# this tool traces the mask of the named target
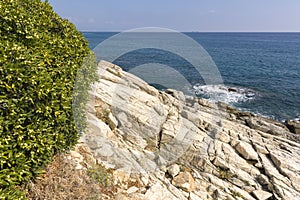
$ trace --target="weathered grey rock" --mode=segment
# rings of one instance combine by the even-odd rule
[[[145,195],[145,199],[149,200],[153,199],[160,200],[169,199],[173,200],[177,199],[175,195],[174,195],[164,186],[160,183],[157,183],[151,187],[150,188],[146,193]]]
[[[285,122],[288,129],[292,132],[296,134],[300,134],[300,122],[298,121],[292,120],[288,120]]]
[[[173,177],[177,176],[179,174],[180,170],[180,169],[179,165],[175,164],[171,164],[173,165],[169,166],[167,170],[169,174]]]
[[[258,155],[251,145],[248,143],[241,141],[237,144],[236,149],[245,159],[250,160],[254,160],[258,161]]]
[[[259,121],[258,121],[254,118],[248,118],[250,119],[246,119],[246,123],[250,128],[259,130],[263,132],[268,132],[270,130],[269,127],[266,126],[263,122]]]
[[[85,145],[87,153],[83,153],[82,149],[76,148],[76,152],[71,159],[77,160],[80,170],[84,170],[96,161],[113,170],[113,181],[118,187],[119,198],[127,199],[208,199],[264,199],[273,196],[278,199],[297,199],[300,195],[300,144],[300,135],[292,133],[281,123],[249,113],[240,111],[224,103],[213,103],[206,100],[192,97],[185,97],[182,92],[171,90],[164,92],[158,91],[142,80],[124,71],[116,65],[103,61],[99,63],[98,79],[90,92],[91,98],[87,106],[88,128],[80,139],[80,145]],[[268,188],[270,192],[262,191],[262,188]],[[172,177],[168,176],[167,171]]]
[[[185,101],[185,94],[184,96],[183,92],[174,90],[172,89],[169,89],[165,90],[166,93],[171,95],[175,98],[183,102]]]
[[[181,172],[180,174],[173,178],[175,179],[172,180],[172,184],[175,186],[180,188],[184,190],[184,191],[191,192],[195,190],[195,183],[194,179],[190,173],[188,172]]]
[[[229,164],[224,160],[219,157],[215,157],[214,161],[213,162],[214,165],[223,169],[229,169]]]
[[[269,185],[270,182],[269,181],[267,176],[263,174],[261,174],[258,176],[258,180],[261,185]]]
[[[229,143],[231,139],[230,138],[229,134],[224,132],[220,132],[216,135],[216,139],[217,139],[225,143]]]
[[[192,193],[190,193],[189,200],[202,200],[201,196],[197,196],[196,194]]]
[[[254,196],[259,200],[266,200],[273,196],[273,195],[272,193],[261,190],[256,190],[254,191],[253,192]]]
[[[208,192],[213,193],[217,190],[217,187],[214,185],[209,185],[209,187],[207,189]]]
[[[128,180],[129,182],[130,176],[130,171],[127,170],[129,169],[118,169],[114,171],[113,174],[114,184],[119,184],[119,183],[123,184],[127,182]]]
[[[114,130],[116,127],[117,129],[118,123],[118,122],[116,118],[111,114],[113,113],[109,113],[108,118],[109,122],[108,122],[111,129]]]
[[[136,192],[140,189],[135,186],[133,186],[131,187],[127,190],[128,195],[129,194],[131,194]]]

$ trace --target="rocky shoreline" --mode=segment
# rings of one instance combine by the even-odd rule
[[[169,89],[163,92],[157,90],[142,80],[124,71],[120,67],[104,61],[100,61],[98,73],[99,79],[94,85],[90,93],[91,98],[88,104],[88,131],[82,135],[75,151],[71,151],[70,159],[76,161],[78,170],[84,170],[93,165],[99,163],[113,170],[113,180],[115,184],[120,186],[115,194],[115,199],[187,199],[191,200],[220,199],[300,199],[300,127],[297,121],[289,121],[285,124],[246,112],[242,112],[224,103],[211,103],[206,100],[184,96],[182,92]]]

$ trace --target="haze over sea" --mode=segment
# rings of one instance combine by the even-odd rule
[[[216,64],[222,76],[225,86],[213,86],[205,85],[201,77],[197,76],[189,70],[189,63],[167,52],[154,49],[143,49],[126,54],[117,59],[114,63],[122,67],[127,71],[132,66],[136,66],[145,63],[154,62],[166,64],[180,70],[193,86],[192,90],[199,96],[212,99],[226,102],[242,110],[250,111],[261,115],[270,117],[278,120],[295,119],[300,119],[300,33],[205,33],[191,32],[193,33],[184,33],[199,43],[210,55]],[[84,32],[83,34],[89,42],[92,49],[96,47],[101,42],[118,33],[106,32]]]

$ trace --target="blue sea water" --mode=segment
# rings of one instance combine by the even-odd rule
[[[156,49],[143,49],[127,53],[113,62],[127,70],[132,66],[135,66],[150,62],[156,61],[172,66],[184,74],[193,86],[192,90],[198,95],[205,98],[211,98],[220,97],[218,100],[227,102],[240,109],[249,111],[276,119],[281,120],[300,118],[300,33],[202,33],[194,32],[192,33],[183,33],[196,41],[209,53],[219,70],[221,74],[225,86],[219,86],[205,85],[202,79],[190,70],[189,63],[176,57],[175,55]],[[91,49],[95,48],[98,44],[118,33],[100,32],[84,32],[83,34],[89,42]]]

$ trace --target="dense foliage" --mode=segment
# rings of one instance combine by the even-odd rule
[[[18,185],[40,173],[42,168],[53,156],[58,151],[69,149],[77,143],[78,133],[73,117],[75,112],[78,120],[82,121],[84,117],[83,108],[88,92],[79,93],[86,90],[95,78],[95,58],[88,47],[88,43],[84,38],[68,20],[61,19],[52,9],[49,3],[38,0],[0,0],[0,6],[0,126],[0,199],[9,194],[11,199],[16,199],[21,196],[15,189]],[[73,101],[78,106],[72,106],[72,99],[74,84],[77,89]],[[80,130],[84,128],[84,123],[79,126]],[[75,85],[76,76],[78,81]],[[79,70],[79,76],[76,75]]]

